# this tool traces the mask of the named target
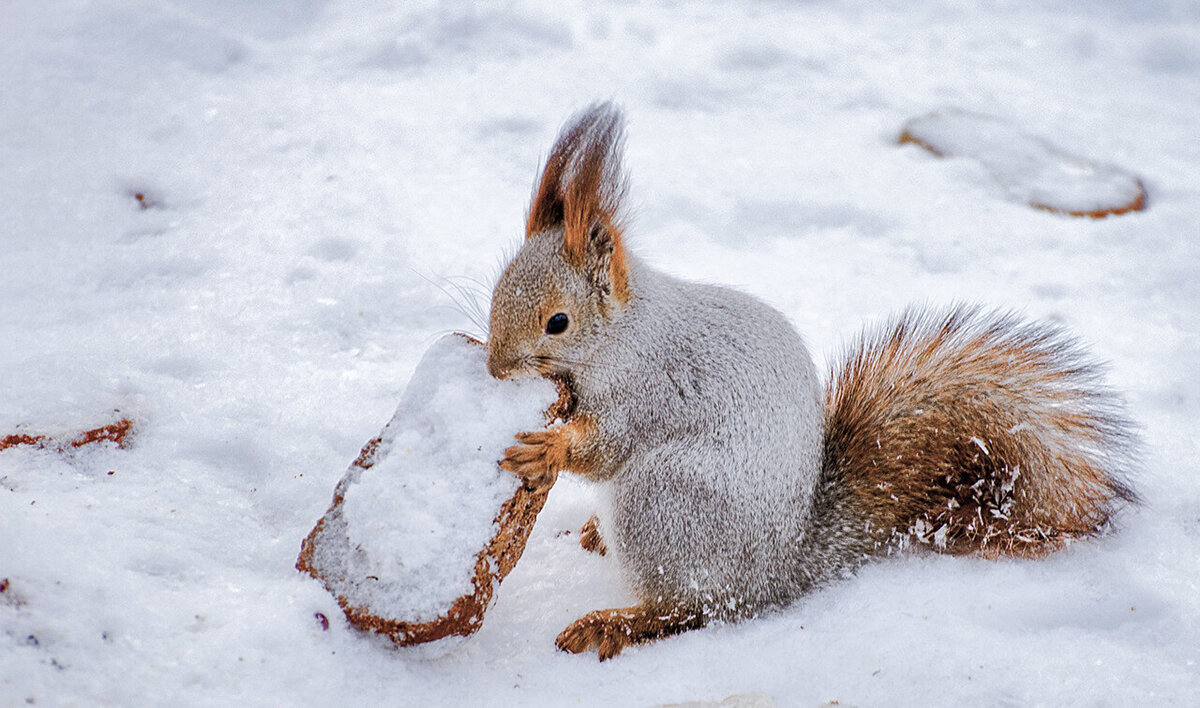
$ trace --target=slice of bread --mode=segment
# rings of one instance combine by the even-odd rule
[[[991,116],[951,109],[914,118],[906,122],[898,140],[899,144],[914,144],[939,157],[964,158],[980,164],[1009,199],[1027,204],[1037,209],[1070,216],[1100,218],[1144,210],[1147,206],[1147,193],[1139,177],[1121,168],[1096,162],[1065,151],[1043,139],[1025,132],[1015,125]]]
[[[304,541],[296,567],[321,581],[336,598],[352,626],[383,635],[402,646],[426,643],[454,635],[467,636],[478,630],[497,587],[519,559],[550,488],[528,491],[514,475],[497,467],[516,432],[536,429],[568,416],[571,400],[567,387],[541,379],[497,381],[487,376],[484,348],[475,340],[453,334],[433,344],[416,369],[393,419],[378,437],[368,442],[336,487],[331,506]]]

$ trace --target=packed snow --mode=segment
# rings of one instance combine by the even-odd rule
[[[432,345],[420,361],[393,417],[379,437],[366,470],[354,464],[346,473],[336,531],[328,522],[314,542],[313,565],[353,607],[364,608],[377,617],[408,623],[430,622],[447,613],[455,599],[472,594],[476,560],[497,532],[496,520],[502,506],[521,486],[517,476],[497,466],[517,433],[544,428],[546,411],[558,398],[557,386],[543,378],[498,381],[487,374],[485,348],[456,335],[446,335]]]
[[[0,15],[0,435],[48,435],[61,441],[126,417],[135,423],[127,445],[12,446],[0,455],[0,702],[20,705],[661,704],[749,695],[780,705],[1195,705],[1200,703],[1200,382],[1200,7],[1192,1],[804,2],[585,4],[523,0],[481,7],[424,1],[378,4],[309,0],[281,5],[208,0],[4,4]],[[612,560],[579,549],[577,530],[600,502],[596,490],[566,475],[554,486],[520,563],[502,584],[482,630],[439,659],[394,650],[347,626],[331,594],[293,567],[301,544],[347,466],[390,417],[422,354],[446,331],[482,333],[490,283],[520,237],[531,185],[563,119],[595,99],[613,99],[626,108],[634,220],[628,245],[654,266],[683,277],[738,286],[782,310],[825,362],[860,329],[913,302],[976,301],[1059,322],[1090,343],[1142,428],[1141,507],[1122,516],[1116,532],[1033,563],[917,555],[878,563],[777,613],[629,649],[610,662],[555,651],[554,636],[582,613],[632,602]],[[1044,212],[1008,198],[978,160],[940,158],[896,140],[908,119],[947,109],[991,116],[1068,154],[1139,176],[1149,193],[1147,210],[1094,221]]]

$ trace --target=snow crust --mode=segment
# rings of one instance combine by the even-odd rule
[[[386,425],[369,469],[350,468],[352,482],[345,488],[342,512],[347,544],[340,547],[331,539],[319,547],[314,561],[319,567],[344,568],[346,581],[337,588],[355,605],[381,617],[404,622],[428,622],[445,613],[456,598],[471,594],[477,556],[497,532],[496,515],[521,484],[516,476],[496,466],[517,433],[545,427],[544,413],[558,397],[556,386],[541,378],[497,382],[486,371],[485,348],[456,335],[447,335],[432,345],[415,370],[392,420]],[[328,558],[329,554],[344,554],[344,561]]]
[[[1200,6],[1193,0],[823,2],[589,3],[523,0],[497,5],[300,0],[284,4],[193,0],[4,2],[0,20],[0,432],[72,436],[125,415],[137,425],[127,450],[101,443],[64,454],[21,446],[0,454],[0,705],[657,705],[762,693],[779,705],[1200,705],[1200,238]],[[737,286],[781,308],[822,358],[867,325],[914,302],[982,301],[1062,323],[1094,347],[1146,439],[1136,486],[1147,504],[1120,519],[1117,532],[1035,563],[915,556],[886,561],[757,620],[687,633],[604,662],[555,651],[554,636],[582,614],[632,603],[613,561],[580,550],[576,531],[598,507],[596,491],[566,474],[557,481],[517,567],[504,581],[482,628],[445,657],[419,661],[349,628],[330,593],[294,567],[299,547],[349,463],[392,414],[422,355],[447,330],[482,330],[442,292],[479,291],[481,307],[503,253],[520,241],[532,182],[562,120],[588,102],[610,97],[626,107],[632,212],[628,245],[652,265],[682,277]],[[1071,153],[1143,176],[1151,200],[1148,210],[1100,220],[1066,218],[1008,200],[977,161],[940,159],[894,144],[905,120],[952,107],[998,117]]]

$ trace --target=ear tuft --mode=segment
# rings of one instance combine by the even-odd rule
[[[592,104],[569,121],[560,133],[547,161],[532,201],[526,227],[527,238],[548,229],[559,227],[563,228],[563,251],[567,261],[573,265],[593,270],[599,285],[618,296],[625,294],[625,263],[621,234],[624,223],[622,209],[627,183],[620,163],[624,140],[624,120],[619,110],[609,102]]]

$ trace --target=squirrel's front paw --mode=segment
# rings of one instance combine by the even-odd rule
[[[518,475],[528,489],[537,490],[552,485],[556,479],[558,471],[565,468],[567,456],[567,442],[557,428],[545,431],[521,433],[516,436],[518,444],[506,449],[504,458],[500,463],[500,467]]]

